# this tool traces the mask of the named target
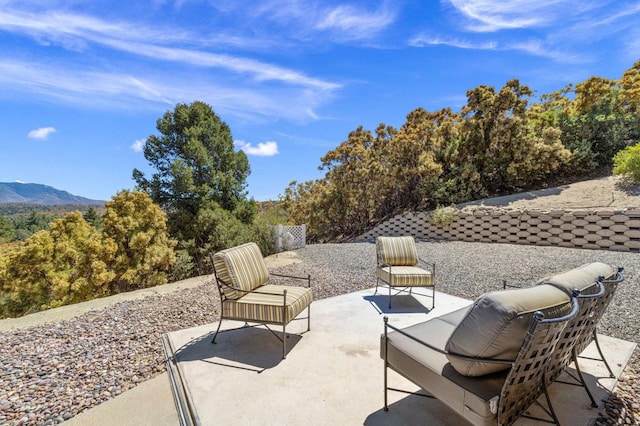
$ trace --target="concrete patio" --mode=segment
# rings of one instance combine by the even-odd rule
[[[464,420],[437,400],[395,392],[389,392],[390,403],[388,412],[383,411],[383,365],[379,355],[379,339],[383,329],[383,316],[388,314],[389,322],[402,328],[468,305],[471,301],[436,292],[436,308],[430,311],[430,297],[404,295],[394,298],[394,309],[388,310],[385,295],[373,296],[373,289],[362,291],[317,301],[311,305],[311,331],[306,332],[306,318],[294,322],[287,330],[289,332],[287,358],[282,360],[282,343],[263,327],[243,327],[242,323],[224,321],[216,345],[209,343],[217,325],[213,324],[177,331],[167,335],[165,341],[172,380],[165,381],[167,387],[171,384],[187,409],[174,411],[182,417],[156,419],[163,424],[183,422],[206,425],[223,424],[343,424],[351,425],[420,424],[455,425],[464,424]],[[577,386],[556,383],[551,388],[551,397],[562,424],[592,424],[603,404],[597,409],[591,408],[584,390]],[[603,363],[581,359],[581,366],[598,402],[606,399],[617,383],[617,379],[609,379]],[[618,378],[636,347],[636,343],[600,336],[604,352]],[[419,389],[391,371],[389,386],[414,391]],[[535,420],[521,419],[516,424],[525,425],[543,424]],[[141,399],[159,401],[152,395],[139,395]],[[166,405],[167,389],[163,388],[163,405]]]

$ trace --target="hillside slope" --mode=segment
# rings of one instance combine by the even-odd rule
[[[541,210],[566,209],[597,209],[610,208],[619,209],[640,207],[640,184],[628,184],[618,176],[607,176],[601,178],[572,183],[557,187],[513,194],[505,196],[490,198],[464,203],[457,206],[459,208],[478,206],[505,207],[519,209],[537,209]]]
[[[102,205],[105,201],[89,199],[84,197],[73,195],[66,191],[60,190],[43,184],[25,183],[14,182],[12,183],[0,183],[0,203],[22,203],[31,204],[54,205],[72,204],[81,205]]]

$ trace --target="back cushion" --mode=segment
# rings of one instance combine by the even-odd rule
[[[533,319],[533,312],[538,311],[544,312],[546,318],[554,318],[568,314],[571,310],[571,302],[567,294],[551,285],[540,285],[535,287],[497,291],[485,294],[476,299],[469,311],[450,336],[445,348],[449,353],[475,357],[511,360],[515,359]],[[480,376],[509,368],[507,364],[493,364],[480,361],[460,359],[452,355],[447,355],[449,362],[458,373],[467,376]]]
[[[590,294],[597,293],[598,289],[596,283],[600,275],[606,279],[610,278],[615,274],[615,270],[609,265],[599,262],[585,264],[577,268],[545,278],[537,284],[550,284],[564,291],[570,295],[575,288],[583,294]]]
[[[410,236],[396,237],[387,237],[381,236],[376,238],[376,246],[379,264],[398,266],[415,266],[418,262],[418,258],[414,238]]]
[[[218,279],[228,285],[247,291],[251,291],[267,282],[269,278],[269,274],[258,246],[252,242],[217,252],[214,256],[214,266]],[[236,299],[245,294],[223,286],[223,290],[227,298]]]

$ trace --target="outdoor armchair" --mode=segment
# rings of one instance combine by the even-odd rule
[[[302,277],[274,274],[270,275],[306,281],[306,287],[267,284],[270,276],[259,247],[253,242],[234,247],[215,253],[212,257],[213,268],[221,302],[220,322],[211,343],[215,343],[223,319],[243,321],[247,323],[256,323],[265,325],[276,337],[282,341],[282,357],[286,359],[286,326],[300,314],[303,310],[307,308],[307,331],[310,331],[310,306],[313,298],[311,288],[311,276]],[[267,325],[278,325],[283,327],[281,336],[272,331]]]
[[[377,265],[376,272],[376,295],[381,281],[388,287],[388,296],[389,308],[391,308],[391,298],[408,288],[410,294],[414,287],[432,288],[432,309],[435,305],[435,263],[427,263],[418,257],[414,239],[412,236],[391,237],[387,236],[379,236],[376,240]],[[400,289],[397,293],[392,295],[392,289]]]

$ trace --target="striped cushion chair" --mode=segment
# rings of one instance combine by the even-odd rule
[[[307,307],[307,331],[310,330],[310,305],[312,301],[311,276],[301,277],[272,274],[270,275],[297,279],[306,281],[306,287],[267,284],[270,276],[260,250],[255,243],[251,242],[215,253],[212,257],[213,268],[221,300],[221,315],[219,325],[212,340],[213,344],[219,332],[223,318],[267,325],[282,325],[282,338],[274,333],[283,343],[283,359],[286,358],[286,325],[298,316]]]
[[[428,264],[418,258],[414,238],[410,236],[395,237],[381,236],[376,239],[377,262],[376,277],[376,294],[381,280],[389,288],[389,308],[391,308],[391,298],[408,288],[410,294],[414,287],[430,287],[432,291],[432,309],[435,305],[435,264]],[[392,295],[392,288],[400,289],[396,294]],[[421,262],[425,267],[418,266]]]

